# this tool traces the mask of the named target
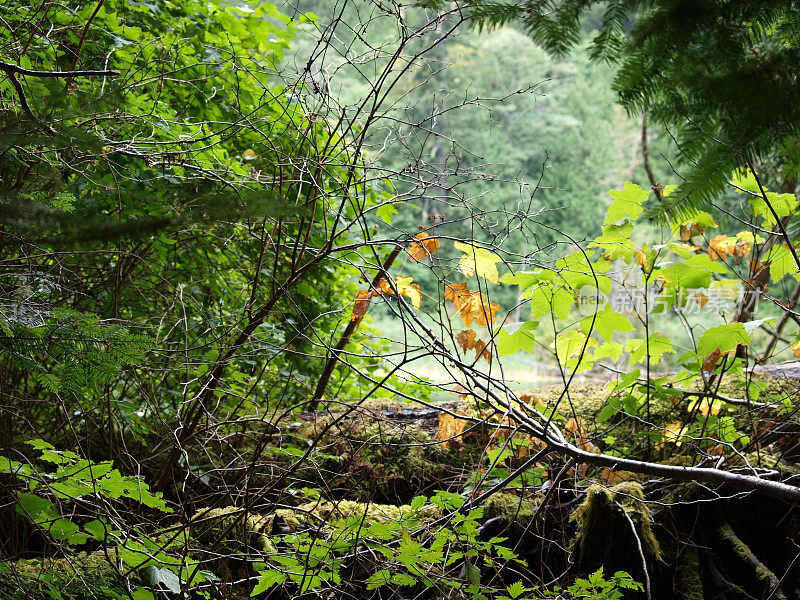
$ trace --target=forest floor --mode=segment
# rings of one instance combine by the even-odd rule
[[[521,566],[500,576],[535,586],[590,573],[602,566],[607,574],[625,570],[640,582],[648,581],[651,598],[711,599],[800,598],[800,578],[797,567],[800,515],[793,506],[758,494],[691,483],[677,483],[629,472],[568,465],[562,456],[548,455],[511,482],[504,490],[481,502],[481,538],[503,537],[523,562]],[[426,406],[386,399],[371,399],[355,406],[340,401],[320,411],[302,414],[291,435],[271,438],[265,448],[244,450],[237,460],[259,460],[261,477],[247,482],[253,491],[274,487],[275,473],[292,471],[292,481],[263,502],[243,510],[228,490],[197,493],[188,531],[194,547],[217,582],[215,598],[248,597],[256,564],[247,561],[252,552],[275,553],[283,537],[311,527],[324,537],[337,529],[330,524],[358,515],[366,523],[394,522],[407,517],[418,496],[430,497],[440,490],[475,499],[525,463],[540,446],[527,436],[511,444],[502,416],[489,413],[468,396],[453,395],[447,401]],[[527,391],[525,401],[542,409],[555,409],[554,420],[581,448],[676,465],[697,465],[703,457],[724,457],[732,468],[762,469],[800,475],[800,422],[794,412],[765,408],[720,407],[745,422],[757,444],[733,452],[723,443],[687,443],[677,437],[657,442],[638,432],[636,419],[598,417],[614,391],[605,380],[574,383],[566,396],[559,384]],[[116,550],[65,551],[51,545],[45,555],[0,565],[0,588],[7,598],[94,598],[98,580],[117,590]],[[748,379],[728,378],[716,392],[719,397],[744,398],[745,388],[757,382],[774,398],[796,399],[800,393],[800,362],[755,371]],[[671,401],[654,400],[648,417],[666,430],[690,415],[686,399],[678,393]],[[356,597],[389,597],[351,581],[340,584]],[[368,571],[350,572],[352,579],[363,578]],[[313,439],[313,454],[303,454]],[[497,577],[485,568],[482,577]]]

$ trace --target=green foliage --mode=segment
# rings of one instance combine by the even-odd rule
[[[64,505],[90,496],[98,501],[126,498],[147,507],[163,512],[171,512],[159,493],[151,492],[147,484],[137,477],[124,476],[108,461],[97,463],[83,459],[73,452],[56,450],[51,444],[42,440],[32,440],[27,443],[40,452],[39,460],[54,465],[54,470],[46,471],[0,456],[0,466],[4,472],[12,475],[25,484],[26,491],[16,491],[16,511],[41,527],[56,541],[63,541],[70,545],[81,545],[92,539],[104,542],[121,533],[101,517],[89,520],[80,526],[63,515],[68,510]]]

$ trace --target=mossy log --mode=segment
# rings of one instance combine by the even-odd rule
[[[723,521],[717,528],[717,532],[721,538],[729,544],[736,556],[751,568],[755,574],[757,579],[762,582],[771,595],[778,600],[786,600],[786,597],[780,587],[780,581],[774,573],[763,563],[759,560],[746,543],[741,540],[727,521]]]
[[[681,600],[704,600],[703,586],[700,570],[700,559],[698,549],[693,546],[688,546],[680,556],[676,573],[676,588],[680,596]]]
[[[647,559],[662,561],[661,549],[652,529],[652,517],[646,503],[643,489],[640,483],[628,481],[609,488],[595,485],[588,488],[585,499],[575,510],[570,519],[578,525],[573,545],[573,560],[580,573],[591,573],[601,567],[611,573],[622,570],[632,573],[641,572],[643,568],[638,541]],[[631,529],[631,521],[634,525],[636,532]]]

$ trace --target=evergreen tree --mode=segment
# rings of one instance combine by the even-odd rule
[[[478,27],[492,27],[510,23],[519,24],[538,42],[553,53],[566,53],[580,41],[582,18],[602,6],[606,9],[591,45],[592,57],[614,62],[620,67],[613,84],[623,106],[633,114],[647,113],[651,122],[668,128],[679,144],[681,163],[688,168],[681,189],[657,209],[657,213],[686,212],[721,192],[734,169],[748,162],[790,189],[800,166],[800,106],[796,100],[800,93],[800,47],[798,39],[800,8],[794,1],[776,0],[755,3],[738,0],[620,0],[608,3],[597,0],[522,0],[514,2],[487,0],[466,0],[472,18]]]

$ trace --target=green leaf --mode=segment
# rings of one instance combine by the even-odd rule
[[[410,507],[412,511],[416,511],[423,507],[428,499],[424,496],[415,496],[412,500]]]
[[[603,309],[597,312],[596,317],[588,316],[581,321],[580,326],[583,331],[588,334],[593,321],[594,330],[606,340],[610,340],[615,331],[622,333],[632,331],[633,327],[629,320],[624,316],[613,310],[611,306],[606,304]]]
[[[675,349],[670,339],[659,334],[653,334],[648,338],[649,344],[643,339],[637,339],[629,340],[626,344],[626,350],[630,355],[629,359],[631,364],[643,362],[649,351],[650,360],[653,365],[658,364],[665,353],[674,353]]]
[[[589,246],[603,248],[605,257],[609,260],[628,259],[632,258],[635,254],[636,248],[635,244],[629,239],[633,231],[633,224],[626,222],[621,225],[615,225],[613,224],[602,227],[602,235],[596,238],[595,242]]]
[[[575,298],[573,293],[563,288],[547,284],[532,289],[523,296],[529,297],[531,308],[531,315],[533,319],[538,319],[551,313],[558,319],[563,320],[568,319]]]
[[[784,244],[780,244],[772,247],[768,253],[764,260],[770,262],[770,275],[773,282],[779,282],[787,275],[791,275],[796,279],[800,280],[800,271],[789,248]]]
[[[555,271],[548,269],[541,269],[541,270],[530,272],[521,271],[516,273],[506,273],[500,280],[501,283],[512,285],[519,285],[522,291],[538,283],[553,281],[557,278]]]
[[[698,342],[698,354],[701,356],[706,356],[718,350],[723,353],[734,350],[739,345],[750,345],[752,341],[743,324],[739,322],[710,328],[703,333]]]
[[[479,567],[467,561],[465,562],[466,572],[466,578],[468,582],[474,585],[480,585],[481,579],[481,571]]]
[[[644,202],[649,198],[649,192],[637,185],[627,181],[621,190],[610,190],[609,193],[614,199],[606,214],[604,225],[609,225],[617,222],[626,217],[634,222],[642,212]]]
[[[276,585],[280,585],[284,583],[286,576],[283,572],[275,570],[259,571],[259,578],[257,583],[250,595],[255,596],[271,588]]]
[[[392,218],[395,213],[397,213],[397,209],[394,203],[386,203],[379,206],[376,210],[376,215],[381,219],[387,224],[391,224]]]
[[[532,352],[535,347],[536,341],[533,331],[539,326],[539,321],[527,321],[527,322],[507,324],[500,329],[497,335],[496,342],[499,356],[505,356],[521,351]]]
[[[367,587],[368,590],[373,590],[378,588],[391,582],[392,578],[391,572],[387,569],[381,569],[366,579]]]
[[[525,592],[525,588],[521,581],[516,581],[507,587],[506,590],[509,596],[514,599],[518,597]]]
[[[132,592],[133,600],[155,600],[155,597],[152,591],[146,589],[141,587],[138,587]]]
[[[766,192],[767,201],[762,197],[750,197],[751,208],[754,215],[763,217],[765,225],[770,228],[776,226],[777,222],[769,205],[771,205],[780,220],[781,219],[790,215],[795,211],[798,205],[798,201],[794,194],[788,193],[779,194],[772,192]]]

